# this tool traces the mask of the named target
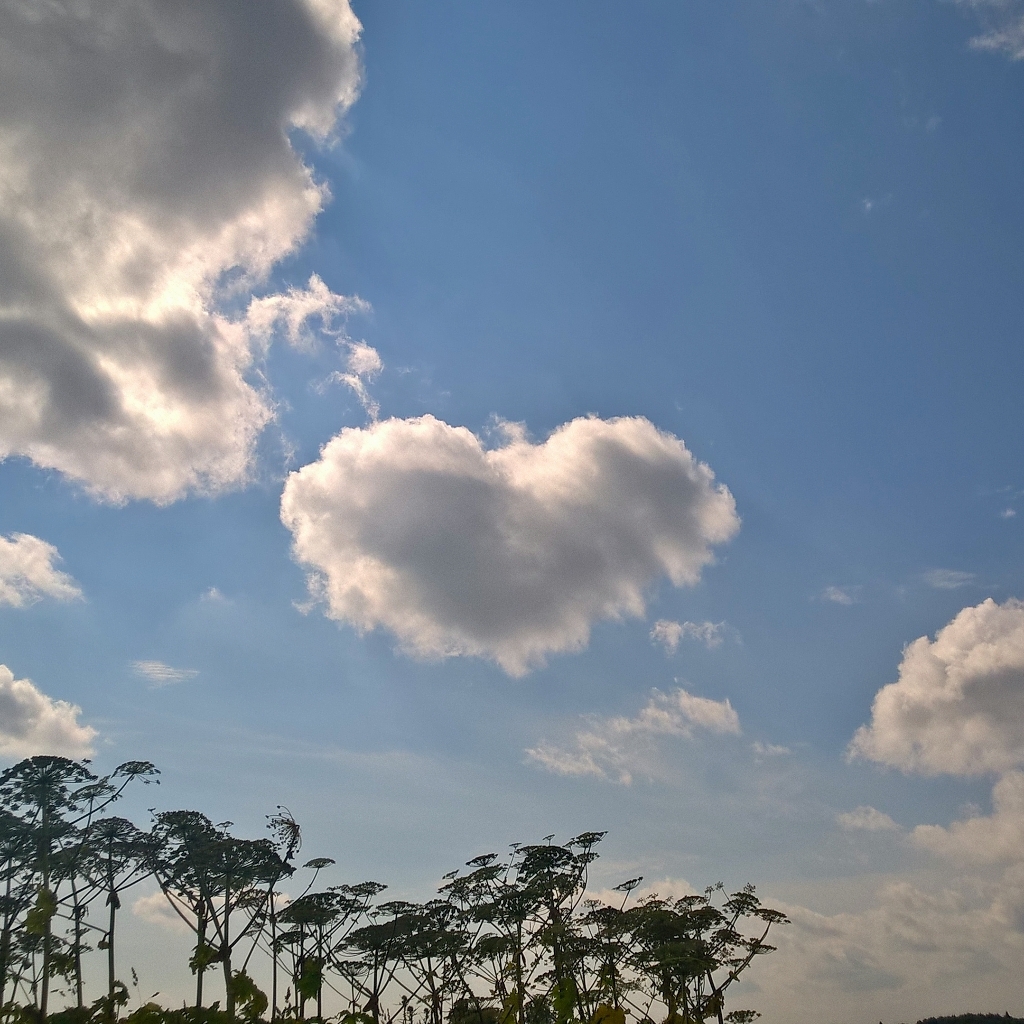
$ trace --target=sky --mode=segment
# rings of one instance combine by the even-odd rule
[[[1024,4],[1019,0],[738,0],[734,3],[470,2],[385,4],[340,0],[6,3],[0,6],[0,765],[37,753],[157,763],[162,787],[132,799],[141,824],[148,806],[193,807],[255,836],[279,803],[304,823],[304,852],[334,857],[330,883],[379,878],[397,895],[426,899],[444,872],[514,842],[606,829],[595,887],[637,875],[665,894],[749,882],[793,920],[735,997],[775,1022],[889,1022],[962,1011],[1024,1013],[1024,426],[1024,288]],[[129,918],[142,985],[174,986],[161,972],[167,922],[146,894]]]

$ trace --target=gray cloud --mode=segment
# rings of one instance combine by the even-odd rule
[[[531,444],[519,430],[506,431],[506,445],[490,451],[469,431],[427,416],[344,430],[323,448],[319,460],[288,476],[282,499],[282,520],[292,533],[294,558],[311,569],[311,588],[330,616],[366,631],[381,625],[393,633],[407,652],[428,659],[468,654],[493,659],[509,674],[522,675],[551,653],[582,649],[594,620],[643,615],[647,589],[662,576],[678,586],[696,583],[712,557],[711,546],[727,541],[740,526],[732,496],[677,438],[659,431],[648,420],[579,418],[557,429],[545,443]]]
[[[299,129],[325,140],[358,91],[359,71],[355,45],[360,27],[345,0],[294,0],[252,5],[223,0],[63,2],[30,3],[8,0],[0,4],[0,306],[0,458],[21,454],[43,467],[57,469],[106,499],[147,498],[166,503],[190,490],[215,490],[245,481],[256,436],[273,414],[269,397],[250,380],[255,344],[244,319],[233,321],[220,312],[222,301],[257,282],[305,237],[327,194],[289,143],[289,132]]]

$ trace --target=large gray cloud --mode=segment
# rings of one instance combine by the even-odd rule
[[[343,431],[324,447],[317,461],[288,476],[282,499],[282,520],[293,533],[295,559],[312,569],[311,586],[331,616],[366,631],[383,625],[409,653],[428,658],[469,655],[491,658],[510,674],[520,675],[552,653],[583,648],[595,619],[643,615],[647,588],[663,575],[677,586],[696,583],[712,557],[712,546],[726,541],[739,529],[734,500],[705,464],[698,463],[678,438],[660,431],[644,418],[581,418],[561,426],[542,444],[533,444],[511,427],[506,445],[489,451],[471,431],[428,416],[409,420],[395,419]]]
[[[250,381],[254,342],[243,318],[232,320],[218,312],[222,299],[260,279],[304,238],[326,195],[288,140],[295,129],[326,139],[358,91],[357,22],[346,0],[281,0],[253,5],[227,0],[0,0],[0,385],[0,459],[16,453],[68,475],[109,500],[142,497],[165,502],[193,489],[213,490],[245,481],[256,436],[273,413],[269,398]]]
[[[908,771],[936,774],[973,775],[1002,772],[1024,765],[1024,602],[1011,599],[1000,605],[990,598],[977,606],[964,608],[935,638],[921,637],[906,647],[896,681],[882,688],[875,697],[870,724],[858,730],[851,744],[851,753]]]

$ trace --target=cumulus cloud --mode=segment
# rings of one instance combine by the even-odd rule
[[[693,695],[680,688],[666,694],[656,690],[647,704],[635,718],[617,716],[603,719],[593,718],[586,729],[577,732],[566,748],[543,743],[525,752],[530,760],[557,774],[614,778],[623,785],[630,785],[636,773],[652,777],[656,774],[657,742],[660,738],[671,737],[691,739],[697,729],[720,735],[739,735],[741,731],[738,715],[728,700],[718,701]]]
[[[1001,605],[991,599],[963,610],[931,640],[921,636],[905,649],[896,682],[883,687],[875,697],[870,724],[859,728],[851,744],[850,753],[911,772],[944,773],[967,776],[1006,771],[1024,764],[1024,603],[1013,598]]]
[[[59,755],[76,759],[91,756],[97,731],[91,727],[81,725],[78,720],[82,708],[60,700],[54,700],[42,692],[28,679],[16,680],[8,666],[0,664],[0,756],[11,761],[42,754]]]
[[[850,588],[843,588],[833,585],[825,588],[820,595],[822,600],[846,606],[854,604],[856,600]]]
[[[916,845],[962,864],[995,863],[1010,861],[1024,861],[1024,772],[1012,771],[1002,776],[995,784],[992,795],[993,813],[988,816],[977,815],[952,823],[949,829],[933,825],[921,825],[914,829],[911,838]]]
[[[838,824],[844,829],[854,831],[860,830],[873,832],[894,831],[899,831],[899,825],[887,814],[869,806],[859,806],[855,810],[838,814],[837,819]]]
[[[109,501],[140,497],[166,503],[191,490],[215,491],[247,480],[256,436],[273,415],[271,400],[251,374],[267,319],[280,314],[290,339],[297,340],[309,315],[335,315],[343,303],[314,279],[306,291],[251,305],[249,318],[224,312],[304,239],[328,195],[290,143],[295,130],[328,141],[340,114],[355,100],[360,79],[355,45],[361,28],[346,0],[295,0],[249,5],[223,0],[72,2],[0,4],[0,354],[0,459],[17,454],[70,477]]]
[[[180,934],[190,934],[190,927],[175,910],[163,892],[159,890],[139,897],[132,904],[132,914],[149,924]],[[182,912],[190,921],[195,917],[185,905],[179,904]]]
[[[60,561],[60,556],[55,546],[29,534],[13,534],[8,537],[0,536],[0,605],[23,607],[48,596],[60,601],[69,601],[82,597],[81,590],[71,576],[55,567],[55,563]]]
[[[655,623],[650,634],[650,639],[663,647],[668,654],[675,654],[682,640],[687,639],[703,642],[710,650],[719,647],[723,642],[727,627],[725,622],[715,623],[708,621],[698,623],[687,621],[682,623],[662,619]]]
[[[157,660],[139,660],[132,663],[132,669],[137,675],[150,681],[152,689],[188,680],[198,676],[198,670],[175,668]]]
[[[422,659],[467,655],[494,659],[508,674],[521,675],[553,653],[583,649],[595,620],[644,615],[647,590],[662,576],[677,586],[695,584],[712,557],[712,546],[729,540],[740,526],[732,496],[678,439],[641,418],[579,418],[560,427],[543,443],[531,443],[522,431],[507,433],[502,446],[490,450],[469,430],[426,416],[345,429],[322,449],[319,459],[287,477],[280,515],[293,536],[294,559],[310,568],[310,589],[331,617],[366,631],[381,625],[396,636],[403,650]]]

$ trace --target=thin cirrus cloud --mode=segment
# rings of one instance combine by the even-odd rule
[[[924,580],[931,588],[943,590],[954,590],[974,583],[977,577],[974,573],[958,570],[942,569],[931,569],[923,575]]]
[[[0,606],[24,607],[47,597],[60,601],[71,601],[82,597],[81,589],[70,575],[55,567],[61,556],[55,546],[32,535],[17,533],[6,537],[0,536]]]
[[[642,418],[579,418],[558,428],[542,443],[531,443],[520,429],[507,429],[505,445],[490,450],[469,430],[429,417],[393,419],[343,431],[322,448],[319,460],[289,475],[282,495],[281,518],[293,535],[293,557],[310,570],[309,588],[328,616],[365,631],[383,626],[407,653],[427,660],[468,655],[490,659],[517,677],[544,663],[547,655],[583,649],[594,621],[643,615],[648,589],[663,576],[677,586],[695,584],[713,558],[712,547],[730,539],[740,527],[733,497],[706,465],[697,462],[681,441]]]
[[[76,759],[91,756],[97,733],[96,729],[79,723],[81,708],[61,700],[54,700],[41,691],[28,679],[16,679],[8,666],[0,664],[0,759],[15,760],[42,754],[63,756]]]
[[[329,194],[289,142],[295,130],[325,142],[359,91],[360,71],[356,48],[361,26],[345,0],[293,0],[251,5],[224,0],[187,0],[174,4],[7,4],[0,7],[0,36],[5,42],[0,68],[0,418],[0,459],[16,454],[59,471],[108,501],[142,498],[166,504],[190,491],[214,491],[243,483],[251,474],[255,439],[274,414],[267,389],[249,378],[264,342],[256,320],[226,315],[222,299],[243,296],[304,239]],[[336,313],[343,300],[311,284],[303,315]]]
[[[198,677],[198,670],[176,668],[157,660],[138,660],[131,663],[134,674],[149,681],[152,688],[157,688],[178,683]]]
[[[587,728],[577,731],[568,745],[561,746],[544,743],[525,751],[529,760],[554,773],[571,776],[593,776],[612,779],[623,785],[630,785],[637,774],[652,778],[661,774],[658,740],[671,737],[692,739],[697,729],[720,735],[739,735],[741,731],[738,715],[728,699],[719,701],[693,695],[680,687],[669,693],[654,691],[649,701],[636,717],[617,716],[606,718],[591,718]]]

